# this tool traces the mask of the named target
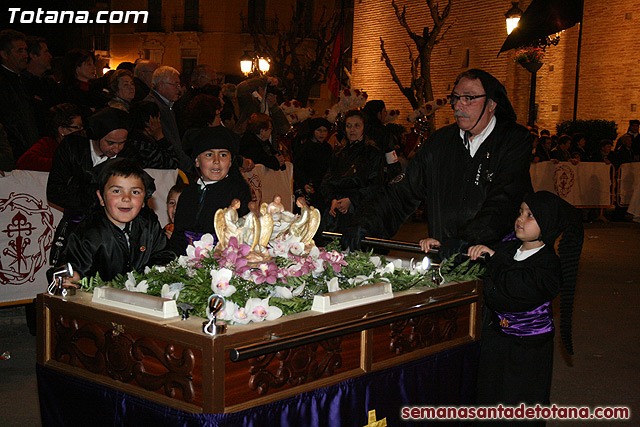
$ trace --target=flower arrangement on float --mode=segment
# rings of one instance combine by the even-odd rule
[[[270,261],[254,265],[246,260],[251,248],[231,237],[227,248],[219,254],[214,252],[213,237],[206,233],[202,239],[187,247],[187,255],[181,256],[166,266],[155,266],[142,272],[130,272],[109,282],[102,281],[99,276],[82,279],[80,283],[82,290],[92,292],[95,287],[106,286],[168,298],[193,306],[193,313],[205,318],[207,302],[212,293],[223,296],[227,304],[216,317],[231,324],[244,324],[276,319],[284,315],[302,312],[312,308],[313,296],[363,285],[384,282],[391,283],[393,291],[398,292],[414,287],[435,287],[431,274],[423,270],[421,264],[411,261],[408,267],[403,268],[401,260],[387,261],[384,257],[358,251],[346,254],[339,251],[339,245],[337,241],[321,249],[314,246],[307,254],[298,237],[281,241],[269,248]]]
[[[366,92],[358,89],[345,88],[342,91],[337,103],[335,104],[329,109],[325,111],[325,117],[329,122],[334,123],[342,113],[343,114],[352,109],[361,108],[366,104],[368,96]]]
[[[448,100],[445,98],[438,98],[428,102],[408,115],[407,120],[411,123],[416,123],[417,120],[433,114],[438,110],[448,104]]]
[[[302,122],[307,119],[313,116],[315,112],[312,108],[308,107],[303,107],[302,103],[294,99],[292,100],[283,102],[280,106],[280,108],[286,116],[291,126],[292,125]]]
[[[538,63],[542,63],[544,58],[545,53],[543,49],[536,47],[526,47],[516,51],[513,58],[514,62],[519,64],[526,63],[534,62]]]

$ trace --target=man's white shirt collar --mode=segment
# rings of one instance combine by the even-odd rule
[[[94,140],[89,140],[90,150],[93,167],[97,166],[98,165],[110,159],[105,155],[106,156],[101,156],[97,154],[94,148],[93,141]],[[115,158],[116,156],[112,157]]]
[[[493,116],[488,124],[482,132],[476,135],[470,140],[469,145],[469,149],[471,157],[475,156],[476,153],[480,146],[493,130],[495,128],[496,120],[495,116]],[[460,130],[460,136],[464,142],[465,131]]]
[[[169,107],[171,110],[175,102],[170,101],[166,98],[163,96],[158,92],[154,90],[154,91],[162,100],[165,104],[169,106]]]

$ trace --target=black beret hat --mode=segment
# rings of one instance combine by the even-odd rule
[[[129,114],[123,110],[109,107],[107,107],[100,110],[88,118],[88,127],[90,131],[90,137],[99,140],[114,130],[119,129],[124,129],[129,131],[130,127],[130,123]]]
[[[239,148],[236,140],[232,134],[231,131],[221,126],[207,127],[191,129],[185,133],[182,145],[192,147],[192,156],[194,159],[200,154],[205,151],[215,149],[226,149],[230,151],[233,158],[238,154]]]

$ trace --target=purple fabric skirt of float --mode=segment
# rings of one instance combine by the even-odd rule
[[[522,336],[526,336],[537,335],[554,331],[553,317],[551,306],[551,302],[547,302],[533,310],[525,312],[500,312],[494,311],[494,323],[499,331],[509,335]]]

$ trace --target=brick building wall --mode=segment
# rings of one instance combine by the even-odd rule
[[[640,60],[635,52],[640,32],[640,0],[585,0],[578,110],[578,119],[603,119],[617,121],[619,134],[625,132],[630,118],[640,118],[640,113],[634,110],[640,98]],[[431,69],[434,95],[440,98],[450,93],[456,74],[468,68],[482,68],[496,76],[506,87],[521,124],[527,124],[530,74],[520,66],[512,62],[513,51],[497,54],[506,37],[504,14],[510,6],[509,2],[493,0],[453,0],[447,25],[451,26],[433,52]],[[380,54],[380,36],[385,40],[385,47],[403,83],[409,85],[410,77],[407,44],[415,51],[414,44],[396,18],[390,0],[355,0],[352,86],[366,90],[372,99],[384,99],[389,108],[399,108],[403,117],[412,111],[411,106],[392,80]],[[573,113],[578,34],[576,26],[563,32],[559,45],[547,48],[545,63],[538,73],[536,96],[539,128],[554,129],[557,122],[572,119]],[[413,31],[420,34],[425,26],[433,26],[425,0],[396,0],[399,7],[407,6],[406,18]],[[446,108],[436,113],[436,124],[440,127],[454,121],[450,109]],[[520,1],[520,6],[524,11],[530,2]]]

